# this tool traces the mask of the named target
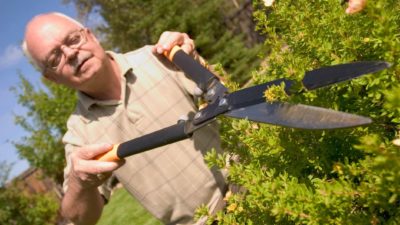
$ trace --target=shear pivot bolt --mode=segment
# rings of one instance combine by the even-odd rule
[[[201,116],[201,112],[197,112],[194,116],[194,119],[199,119]]]
[[[219,106],[226,106],[228,103],[226,99],[225,98],[221,98],[223,99],[220,99],[219,104]]]
[[[214,96],[215,94],[215,90],[214,89],[210,89],[207,93],[207,96],[210,97]]]

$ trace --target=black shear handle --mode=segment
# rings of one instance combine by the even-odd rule
[[[128,141],[120,144],[115,144],[112,149],[108,152],[95,158],[98,160],[103,161],[117,161],[123,158],[146,151],[152,149],[172,143],[188,138],[192,135],[185,132],[186,126],[186,122],[182,122],[175,125],[170,126],[145,135]]]
[[[188,55],[178,46],[174,46],[171,51],[164,53],[164,55],[180,69],[182,70],[189,79],[193,80],[200,89],[205,93],[209,90],[207,90],[214,80],[218,80],[218,78],[211,72],[198,62]]]

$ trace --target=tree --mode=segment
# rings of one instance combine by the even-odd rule
[[[91,11],[95,11],[104,18],[106,24],[98,28],[101,34],[105,34],[105,38],[104,45],[111,49],[115,49],[122,52],[130,51],[145,45],[156,43],[161,33],[168,30],[174,30],[188,33],[195,41],[198,52],[213,64],[217,63],[221,63],[226,70],[230,72],[234,80],[241,82],[246,81],[249,77],[250,71],[257,66],[260,61],[257,55],[261,47],[257,43],[253,43],[252,48],[247,48],[244,43],[244,38],[247,34],[238,32],[238,27],[243,24],[235,23],[231,17],[234,14],[240,15],[239,10],[231,1],[219,0],[154,0],[150,1],[132,0],[118,0],[114,1],[96,0],[70,0],[76,4],[80,12],[84,15],[88,15]],[[251,17],[242,16],[240,21],[247,20],[247,26],[251,26],[253,22]],[[238,1],[237,6],[249,1]]]
[[[9,178],[9,175],[13,165],[13,163],[8,163],[5,161],[0,161],[0,188],[5,186]]]
[[[19,190],[14,184],[11,184],[6,187],[0,187],[0,224],[7,224],[30,225],[48,225],[55,224],[56,221],[59,204],[54,197],[48,194],[37,194],[29,196]]]
[[[64,148],[61,139],[66,130],[66,123],[67,119],[74,109],[76,101],[76,96],[72,90],[63,86],[53,84],[43,79],[43,83],[45,88],[37,90],[32,85],[27,79],[20,75],[21,83],[12,89],[18,97],[18,102],[28,110],[27,115],[17,115],[15,118],[15,123],[27,131],[30,134],[19,141],[12,142],[19,152],[19,156],[28,160],[31,166],[42,169],[45,174],[53,179],[58,183],[62,183],[63,177],[63,169],[65,166],[65,157]]]
[[[400,152],[393,139],[398,139],[400,118],[399,83],[400,41],[398,32],[400,28],[399,0],[384,0],[370,1],[365,9],[357,14],[349,15],[345,13],[346,6],[337,1],[323,0],[276,1],[271,7],[265,7],[262,1],[253,1],[258,10],[254,14],[258,22],[258,29],[267,34],[266,44],[272,49],[266,60],[268,65],[254,74],[253,79],[256,84],[284,77],[300,80],[306,71],[327,65],[363,60],[385,60],[393,64],[390,69],[345,83],[291,97],[287,101],[326,107],[371,117],[375,122],[368,126],[342,130],[320,131],[307,131],[253,123],[244,120],[226,121],[222,123],[224,127],[223,138],[226,148],[240,157],[240,162],[231,162],[229,180],[243,187],[245,191],[229,196],[226,213],[220,213],[209,220],[217,219],[220,224],[400,224],[400,210]],[[212,165],[225,166],[224,157],[211,154],[207,157]],[[275,100],[286,98],[277,90]],[[198,213],[206,213],[203,207]]]
[[[17,187],[17,180],[12,181],[8,181],[9,173],[13,164],[10,164],[5,161],[1,161],[0,164],[0,224],[37,225],[54,224],[57,216],[58,206],[59,205],[55,197],[48,194],[37,194],[29,196]]]

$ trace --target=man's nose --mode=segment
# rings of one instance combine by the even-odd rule
[[[66,45],[62,45],[60,48],[65,55],[67,59],[67,60],[72,58],[76,57],[77,53],[78,53],[78,49],[74,48],[72,48]]]

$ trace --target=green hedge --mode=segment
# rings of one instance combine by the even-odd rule
[[[383,0],[369,1],[365,9],[359,13],[351,15],[345,13],[346,4],[339,0],[276,0],[272,7],[265,7],[262,1],[253,1],[254,6],[258,9],[254,14],[257,21],[259,31],[266,34],[268,38],[264,46],[271,51],[266,52],[265,66],[253,73],[253,83],[261,83],[283,77],[300,80],[306,71],[328,65],[363,60],[384,60],[393,64],[390,69],[316,91],[308,92],[286,100],[324,107],[371,117],[375,122],[368,126],[349,129],[322,131],[307,131],[253,123],[243,120],[224,119],[222,136],[225,148],[240,157],[240,161],[230,165],[230,181],[244,187],[245,192],[229,196],[227,209],[209,220],[216,219],[222,224],[400,224],[400,148],[392,143],[393,139],[398,139],[400,116],[400,69],[399,65],[400,45],[400,0]],[[211,153],[207,158],[211,165],[226,166],[222,156]],[[199,215],[208,213],[201,207]],[[284,98],[278,93],[277,100]]]

